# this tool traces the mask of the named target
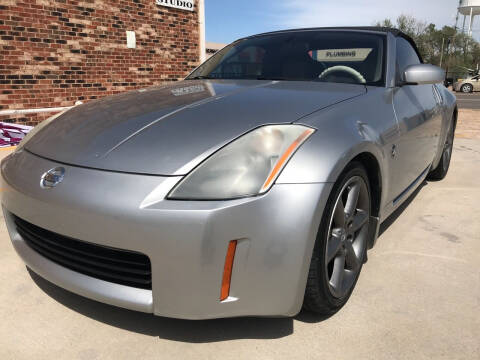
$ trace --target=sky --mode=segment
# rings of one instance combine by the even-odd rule
[[[458,0],[252,0],[205,0],[206,24],[206,40],[210,42],[229,43],[241,37],[258,33],[289,28],[324,26],[369,26],[386,18],[394,20],[401,14],[412,15],[418,19],[441,27],[445,25],[454,26],[455,22]]]

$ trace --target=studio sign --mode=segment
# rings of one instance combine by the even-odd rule
[[[156,4],[161,6],[165,6],[175,8],[189,11],[193,11],[194,9],[194,0],[156,0]]]

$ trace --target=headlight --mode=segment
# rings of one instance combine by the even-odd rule
[[[242,136],[218,151],[187,175],[170,193],[167,198],[174,199],[211,200],[230,199],[261,194],[268,191],[290,158],[302,143],[314,133],[314,129],[299,125],[268,125],[256,129]]]

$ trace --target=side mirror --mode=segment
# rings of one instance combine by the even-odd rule
[[[403,80],[403,85],[417,85],[432,84],[443,83],[445,79],[446,75],[445,71],[441,68],[433,65],[427,64],[418,64],[416,65],[411,65],[407,67],[404,73]]]

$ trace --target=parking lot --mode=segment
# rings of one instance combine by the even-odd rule
[[[28,271],[11,246],[4,222],[0,218],[0,280],[3,288],[0,294],[0,359],[170,359],[370,359],[478,359],[480,355],[480,230],[480,188],[478,184],[480,156],[480,111],[461,110],[450,173],[444,181],[424,183],[402,208],[383,224],[377,246],[371,252],[349,303],[338,314],[325,319],[303,312],[294,318],[272,319],[244,318],[203,321],[187,321],[161,318],[104,305],[70,293],[51,284]],[[465,101],[461,95],[460,107],[464,107],[473,102]],[[480,99],[480,95],[465,95],[466,99]],[[9,150],[0,151],[0,157],[5,156]]]

